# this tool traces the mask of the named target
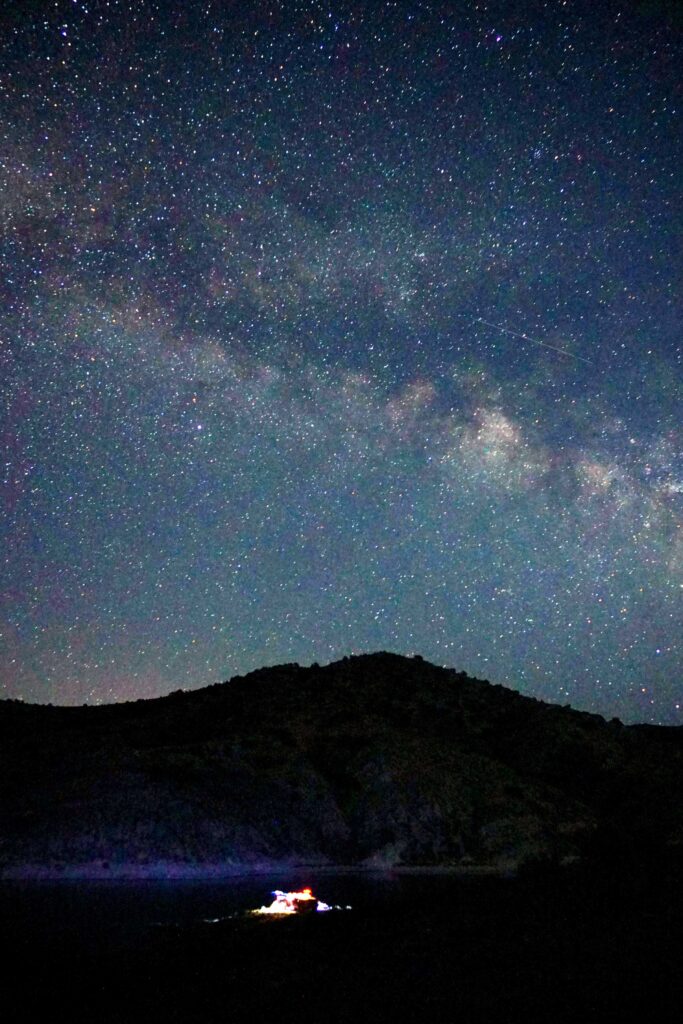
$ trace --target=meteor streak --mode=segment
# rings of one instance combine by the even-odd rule
[[[526,333],[513,330],[503,325],[496,324],[488,321],[480,317],[471,317],[472,321],[489,327],[498,331],[521,339],[551,350],[590,365],[590,361],[565,349],[553,345],[531,336]]]

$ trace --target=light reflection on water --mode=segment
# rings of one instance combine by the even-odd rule
[[[454,877],[397,875],[390,872],[338,873],[298,869],[265,875],[245,876],[215,880],[149,880],[0,882],[0,929],[18,941],[58,942],[66,939],[104,946],[113,946],[138,941],[152,926],[184,926],[228,918],[268,902],[272,890],[311,887],[318,898],[332,905],[349,905],[361,912],[397,901],[441,897],[446,893],[454,900],[463,881]]]

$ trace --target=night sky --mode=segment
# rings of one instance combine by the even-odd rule
[[[59,704],[103,703],[201,687],[268,664],[327,662],[352,653],[384,649],[423,656],[536,697],[632,721],[681,722],[683,630],[683,362],[681,338],[682,23],[672,7],[652,2],[248,3],[27,0],[2,3],[0,38],[0,436],[3,445],[0,695]]]

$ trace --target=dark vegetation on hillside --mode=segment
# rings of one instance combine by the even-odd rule
[[[683,730],[629,725],[541,702],[417,659],[381,653],[344,659],[327,667],[287,665],[265,669],[196,692],[179,692],[157,700],[101,707],[59,708],[0,701],[0,870],[10,872],[24,865],[41,865],[56,871],[75,864],[98,864],[104,872],[122,864],[146,867],[162,861],[181,865],[232,864],[238,867],[287,860],[310,863],[539,865],[576,860],[625,865],[651,858],[676,858],[683,838]]]

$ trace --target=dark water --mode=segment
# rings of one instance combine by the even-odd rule
[[[6,1024],[32,1019],[128,1023],[135,1021],[198,1024],[268,1020],[286,1022],[416,1021],[461,1022],[616,1021],[638,1012],[651,1022],[677,1020],[675,995],[680,961],[680,904],[669,887],[555,874],[522,879],[462,878],[445,875],[338,874],[299,872],[219,881],[0,883],[0,938],[4,939],[2,1020]],[[353,906],[351,911],[277,920],[245,917],[242,912],[270,901],[270,891],[308,886],[327,903]]]
[[[0,882],[0,930],[11,930],[14,942],[21,938],[33,943],[80,942],[115,947],[143,941],[151,929],[161,926],[192,927],[208,920],[224,919],[271,902],[271,892],[276,889],[290,890],[310,886],[318,898],[331,905],[351,906],[358,912],[383,908],[390,904],[419,898],[424,889],[441,894],[439,898],[456,900],[460,886],[452,876],[407,876],[388,873],[318,873],[314,871],[290,871],[277,874],[222,879],[217,881],[196,880],[96,881],[67,880],[36,882]]]

